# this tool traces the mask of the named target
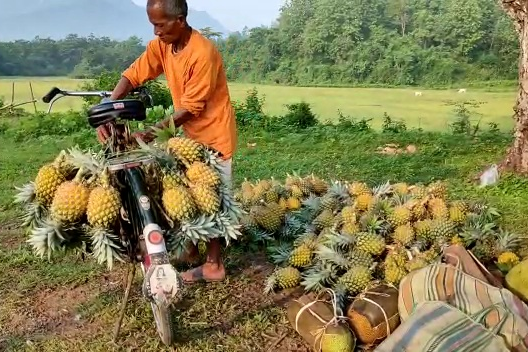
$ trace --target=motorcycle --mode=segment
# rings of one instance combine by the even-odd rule
[[[130,121],[146,121],[146,109],[153,106],[152,97],[146,88],[140,87],[130,93],[135,99],[126,99],[111,101],[106,101],[111,95],[112,91],[67,91],[54,87],[41,99],[50,106],[46,112],[50,113],[55,102],[64,97],[98,97],[103,99],[88,110],[87,122],[94,129],[106,124],[110,132],[105,155],[108,162],[108,171],[113,173],[123,186],[120,193],[123,207],[122,212],[127,215],[120,218],[121,231],[124,235],[122,241],[129,264],[127,282],[120,313],[114,329],[113,342],[117,341],[138,263],[143,275],[142,294],[150,303],[159,337],[165,345],[172,345],[175,336],[172,324],[172,305],[182,292],[183,284],[180,273],[170,264],[166,243],[160,217],[149,194],[145,180],[145,173],[141,167],[155,162],[154,158],[144,155],[127,154],[126,147],[130,142]]]

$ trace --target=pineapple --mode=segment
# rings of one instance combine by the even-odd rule
[[[373,233],[363,232],[356,235],[356,240],[355,249],[362,251],[375,256],[381,255],[384,251],[386,246],[384,238],[380,235]]]
[[[508,272],[514,267],[520,263],[520,259],[515,253],[511,252],[503,252],[498,256],[497,261],[497,266],[500,270],[504,272]]]
[[[496,241],[491,237],[484,237],[476,242],[476,244],[472,251],[478,259],[484,263],[492,262],[495,256],[496,248],[495,250]]]
[[[528,246],[528,239],[526,235],[515,234],[501,229],[495,235],[496,240],[495,251],[495,257],[498,257],[501,253],[510,252],[517,253]]]
[[[198,210],[203,213],[207,215],[212,215],[216,213],[220,210],[220,205],[221,201],[218,195],[213,188],[200,184],[190,185],[190,192]]]
[[[257,223],[265,230],[273,233],[279,230],[283,222],[284,218],[284,212],[277,203],[272,203],[262,206],[258,205],[251,208],[250,213]]]
[[[296,287],[300,284],[301,278],[301,274],[297,268],[291,267],[285,267],[281,268],[277,268],[271,276],[267,278],[267,283],[265,289],[266,294],[272,292],[275,287],[279,287],[281,289],[287,289]]]
[[[320,195],[326,193],[328,190],[328,184],[323,180],[317,177],[312,174],[312,175],[307,178],[307,180],[316,194]]]
[[[374,260],[370,254],[365,252],[358,249],[354,249],[348,252],[347,256],[348,262],[346,266],[342,266],[345,268],[352,266],[361,266],[370,268],[374,263]]]
[[[51,163],[45,165],[40,168],[34,181],[35,187],[35,192],[36,200],[41,204],[47,207],[51,205],[56,191],[61,184],[66,181],[66,177],[61,167],[61,166],[65,159],[65,153],[61,152],[57,158]]]
[[[426,260],[420,257],[416,257],[407,262],[405,266],[406,271],[410,272],[421,269],[425,267],[429,264]]]
[[[403,206],[397,206],[390,214],[388,219],[391,224],[395,227],[409,223],[411,220],[411,212],[407,207],[402,205]]]
[[[194,217],[196,214],[197,207],[191,195],[187,189],[183,186],[178,185],[174,188],[169,189],[164,191],[162,197],[162,202],[165,210],[170,218],[174,221],[187,221]]]
[[[405,183],[397,183],[393,185],[392,188],[395,194],[400,195],[407,195],[409,192],[409,186]]]
[[[316,229],[321,230],[328,227],[331,227],[334,221],[334,216],[331,210],[324,210],[314,219],[313,224],[316,228]]]
[[[449,220],[440,219],[436,219],[431,222],[430,240],[434,242],[451,239],[455,233],[455,224]]]
[[[81,221],[86,211],[90,192],[82,178],[84,172],[81,168],[73,180],[64,182],[57,188],[50,209],[52,218],[62,223],[71,224]]]
[[[354,266],[347,271],[344,275],[340,277],[338,283],[344,286],[350,295],[355,295],[363,291],[372,280],[372,274],[369,268],[360,266]]]
[[[430,237],[431,227],[432,221],[428,219],[424,220],[420,220],[414,223],[414,227],[417,237],[424,239],[430,239],[431,235]]]
[[[93,226],[99,228],[108,229],[112,227],[116,221],[119,215],[119,211],[121,207],[121,201],[119,192],[111,185],[107,169],[105,169],[101,178],[99,186],[93,189],[90,193],[88,201],[86,213],[88,222]]]
[[[178,175],[174,172],[170,171],[165,171],[162,180],[162,189],[163,191],[168,190],[172,188],[175,188],[180,185],[183,185],[183,183]]]
[[[264,193],[264,199],[265,203],[278,203],[280,199],[279,191],[277,187],[272,187]]]
[[[373,208],[375,199],[374,198],[370,193],[365,193],[358,195],[355,201],[355,206],[357,210],[362,211],[368,211],[372,209]]]
[[[167,152],[188,164],[191,164],[197,161],[203,161],[203,152],[204,150],[202,145],[196,142],[191,139],[182,137],[171,137],[167,142]]]
[[[394,285],[398,286],[401,280],[407,275],[407,271],[405,267],[406,262],[400,263],[393,258],[388,256],[385,261],[384,266],[384,277],[385,281]]]
[[[293,185],[291,185],[288,190],[291,196],[297,198],[301,198],[304,196],[303,192],[299,186],[295,184]]]
[[[458,225],[459,225],[463,224],[466,220],[466,214],[458,207],[451,206],[449,209],[449,219],[454,223]]]
[[[339,204],[339,203],[338,199],[329,194],[327,194],[321,198],[321,209],[329,211],[333,211],[338,208]]]
[[[447,186],[444,182],[440,181],[436,181],[428,186],[427,188],[427,192],[433,196],[433,197],[441,199],[445,199],[447,195]]]
[[[367,184],[363,182],[353,182],[353,183],[349,185],[348,190],[349,194],[356,197],[363,194],[371,194],[371,190]]]
[[[361,230],[359,225],[355,223],[344,223],[341,229],[341,230],[343,234],[353,235],[357,233]]]
[[[293,250],[289,258],[289,264],[294,267],[299,268],[303,268],[307,266],[311,263],[313,255],[313,248],[307,243],[303,243],[298,247]]]
[[[292,210],[297,210],[301,208],[301,202],[298,198],[290,197],[286,200],[286,203],[287,209]]]
[[[458,235],[456,235],[452,237],[450,241],[451,245],[457,245],[464,246],[464,242],[460,236]]]
[[[431,198],[428,202],[428,207],[433,219],[445,219],[449,218],[449,210],[443,199],[437,198]]]
[[[285,211],[289,209],[289,207],[287,199],[280,197],[278,203],[278,204],[283,211]],[[272,202],[268,202],[266,203],[270,203]]]
[[[199,161],[195,161],[187,167],[186,176],[190,182],[195,184],[199,184],[207,186],[211,188],[215,188],[219,186],[221,182],[220,174],[215,169],[208,165],[204,163]]]
[[[425,187],[421,185],[415,185],[409,188],[410,194],[414,199],[420,200],[424,199],[427,195],[427,191]]]
[[[354,351],[356,346],[356,340],[355,336],[352,332],[347,330],[345,333],[334,334],[326,332],[322,335],[320,344],[320,348],[322,352],[345,352]]]
[[[357,219],[354,207],[350,206],[346,206],[341,210],[341,214],[343,219],[344,224],[352,224],[356,223]]]
[[[465,201],[459,200],[451,202],[450,207],[453,208],[457,209],[461,212],[465,214],[467,214],[469,210],[469,206],[468,205]]]
[[[398,226],[395,230],[393,236],[393,238],[395,242],[404,246],[408,246],[409,245],[413,242],[414,238],[414,231],[411,225],[409,223],[407,224]]]

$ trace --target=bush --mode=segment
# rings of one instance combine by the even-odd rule
[[[266,117],[263,111],[263,106],[265,101],[265,97],[259,97],[259,94],[256,88],[254,88],[247,91],[246,99],[243,102],[235,101],[232,103],[235,110],[237,125],[241,127],[260,125],[264,124]]]
[[[383,119],[385,119],[384,120],[382,128],[383,133],[401,133],[406,131],[407,129],[406,123],[402,120],[396,120],[392,119],[385,111]]]
[[[112,91],[121,77],[121,72],[115,71],[106,71],[94,77],[93,77],[91,81],[85,83],[82,87],[83,90],[105,90]],[[153,98],[154,106],[160,105],[165,108],[169,108],[173,104],[171,95],[169,89],[164,84],[157,80],[153,80],[145,83],[144,85],[149,91]],[[88,107],[98,103],[101,99],[94,97],[85,97],[84,99]]]
[[[19,120],[19,125],[14,128],[10,128],[3,133],[10,136],[18,142],[28,138],[36,138],[46,136],[52,136],[71,135],[75,133],[84,131],[89,132],[91,131],[85,116],[82,112],[70,111],[63,113],[50,113],[52,114],[42,113],[32,114]]]
[[[318,122],[316,115],[313,113],[309,104],[305,102],[301,102],[299,103],[286,105],[288,113],[282,117],[282,123],[284,126],[291,127],[298,129],[305,129],[316,126]]]

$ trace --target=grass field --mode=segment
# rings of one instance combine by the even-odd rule
[[[419,127],[430,130],[444,130],[453,119],[453,107],[445,103],[449,101],[473,100],[484,104],[476,111],[482,115],[481,123],[496,122],[502,130],[513,127],[512,110],[515,99],[515,90],[491,92],[472,88],[465,94],[458,94],[456,90],[435,90],[376,88],[311,88],[257,85],[258,92],[266,97],[265,112],[280,115],[286,111],[285,104],[291,104],[304,100],[310,103],[314,111],[321,120],[337,120],[339,110],[345,115],[355,118],[372,118],[375,126],[381,125],[384,112],[397,119],[404,119],[409,127]],[[39,99],[52,87],[57,86],[64,89],[76,89],[82,81],[63,78],[37,78],[23,77],[0,79],[0,95],[10,102],[12,82],[15,82],[15,102],[31,101],[31,96],[28,81],[32,82],[35,94],[39,100],[37,106],[41,111],[47,108]],[[78,98],[65,98],[53,106],[58,111],[78,108],[83,102]],[[231,88],[232,99],[239,100],[244,98],[248,89],[255,85],[232,83]],[[413,96],[416,90],[422,91],[424,95],[417,97]],[[32,105],[26,105],[26,109],[33,109]]]
[[[52,258],[51,264],[32,255],[15,217],[17,210],[12,204],[14,188],[34,178],[39,167],[50,160],[62,149],[76,143],[94,140],[94,134],[81,133],[49,135],[21,140],[6,138],[0,130],[0,289],[0,351],[56,352],[69,351],[105,352],[110,351],[274,351],[287,352],[311,350],[289,325],[283,307],[287,294],[262,295],[266,277],[273,268],[257,253],[246,253],[235,247],[228,250],[226,263],[229,277],[225,283],[193,285],[179,308],[177,319],[178,342],[170,349],[162,347],[156,334],[150,308],[140,296],[140,280],[136,280],[122,329],[122,336],[117,345],[110,343],[125,279],[125,269],[122,265],[110,273],[91,261],[84,261],[74,256]],[[234,165],[234,175],[237,186],[245,178],[251,180],[273,177],[283,179],[287,172],[314,173],[328,179],[363,180],[373,185],[388,181],[416,183],[442,179],[448,181],[452,197],[484,200],[503,213],[507,229],[520,233],[528,232],[528,199],[526,195],[528,180],[504,173],[498,185],[480,189],[474,180],[482,170],[503,157],[511,136],[496,133],[475,138],[438,132],[424,133],[413,131],[396,134],[351,131],[342,126],[333,127],[325,126],[308,132],[241,130]],[[279,113],[281,104],[305,98],[319,114],[335,116],[335,110],[360,96],[366,101],[390,101],[398,113],[387,112],[411,123],[418,120],[410,115],[422,112],[412,109],[406,116],[405,105],[418,105],[429,111],[430,127],[439,128],[448,115],[439,113],[442,98],[459,98],[454,92],[431,91],[416,99],[411,90],[322,89],[272,87],[259,87],[260,91],[268,96],[267,110]],[[495,106],[489,120],[507,119],[514,93],[469,93],[465,97],[486,98]],[[376,153],[377,148],[388,143],[417,146],[417,153],[391,156]],[[74,89],[76,82],[41,79],[35,86],[41,96],[51,84]],[[241,99],[250,86],[233,85],[233,97]],[[0,89],[4,93],[9,81],[3,80]],[[382,110],[367,110],[375,116],[383,114]],[[383,91],[391,98],[383,99]],[[355,111],[350,102],[349,113]]]

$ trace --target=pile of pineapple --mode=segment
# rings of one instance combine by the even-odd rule
[[[130,210],[124,207],[126,196],[130,191],[122,174],[111,171],[112,158],[107,158],[103,152],[84,151],[76,147],[66,151],[62,150],[55,160],[41,167],[34,180],[19,188],[14,202],[23,207],[23,223],[28,229],[28,241],[37,256],[51,256],[53,251],[75,249],[90,252],[99,263],[106,263],[110,270],[115,260],[124,261],[135,255],[126,250],[131,246],[125,230],[130,231]],[[191,243],[196,244],[215,238],[223,238],[227,243],[241,236],[239,221],[244,211],[232,196],[227,182],[218,167],[220,160],[217,154],[193,140],[175,135],[163,143],[156,142],[150,145],[140,142],[138,148],[127,152],[129,158],[149,156],[152,162],[141,166],[152,208],[158,212],[169,251],[178,255]]]
[[[497,266],[506,271],[519,262],[520,251],[528,244],[526,237],[505,231],[499,225],[500,217],[496,209],[481,203],[449,199],[446,184],[440,181],[425,185],[409,185],[405,183],[385,183],[372,188],[362,182],[333,181],[327,183],[313,175],[302,177],[298,175],[288,175],[283,185],[275,180],[262,180],[252,184],[246,180],[236,195],[250,215],[243,218],[243,230],[253,236],[263,238],[277,269],[268,279],[266,291],[302,286],[305,290],[318,292],[325,287],[333,288],[342,299],[360,294],[373,282],[384,282],[397,286],[403,277],[413,270],[422,268],[438,259],[444,247],[454,244],[460,244],[470,249],[484,264]]]

